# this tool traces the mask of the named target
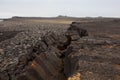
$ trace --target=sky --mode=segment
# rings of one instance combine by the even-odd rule
[[[0,0],[0,18],[5,18],[15,16],[32,17],[55,17],[59,15],[71,16],[78,17],[95,17],[99,16],[108,17],[120,17],[120,0]]]

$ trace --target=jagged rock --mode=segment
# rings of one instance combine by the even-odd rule
[[[23,79],[20,77],[24,77],[23,76],[27,78],[28,79],[43,80],[65,80],[65,77],[62,71],[63,67],[63,65],[62,60],[58,57],[57,56],[55,52],[49,52],[51,51],[43,53],[42,53],[38,56],[31,62],[30,66],[28,66],[28,67],[23,75],[20,75],[18,78],[18,80]]]
[[[87,36],[88,36],[88,34],[87,30],[80,28],[80,25],[77,25],[77,23],[72,23],[68,29],[68,31],[72,32],[72,34],[77,33],[80,37]]]
[[[66,52],[64,52],[65,56],[63,60],[64,60],[64,72],[66,76],[69,79],[76,80],[77,77],[72,77],[77,74],[75,73],[80,73],[80,78],[77,80],[119,80],[120,70],[119,62],[120,56],[118,51],[118,47],[120,47],[120,46],[113,42],[115,41],[108,38],[102,38],[88,37],[84,37],[79,39],[71,41],[70,47],[72,47],[73,48],[68,48]],[[116,51],[117,52],[116,54],[112,51]],[[76,27],[76,23],[74,23],[75,25]],[[114,50],[111,49],[115,48],[114,49]],[[81,47],[82,45],[82,49]]]
[[[12,79],[19,80],[27,80],[25,79],[31,80],[35,79],[36,80],[66,80],[67,78],[67,77],[64,72],[64,66],[63,59],[65,56],[63,55],[66,55],[66,51],[69,55],[70,51],[70,50],[68,51],[66,50],[69,46],[70,45],[72,40],[74,35],[80,37],[84,36],[84,32],[86,35],[87,31],[79,28],[78,30],[78,26],[72,27],[74,26],[70,26],[70,28],[65,32],[58,34],[52,31],[47,31],[44,33],[42,33],[43,34],[41,37],[41,34],[41,33],[32,33],[33,35],[32,34],[31,36],[31,32],[23,32],[16,35],[15,38],[20,40],[22,40],[17,43],[13,44],[15,43],[11,41],[11,43],[10,45],[6,44],[6,45],[11,46],[7,48],[9,49],[10,48],[10,50],[12,46],[17,46],[14,48],[14,52],[16,50],[16,52],[11,54],[9,57],[12,56],[12,57],[17,60],[13,61],[13,60],[7,62],[7,64],[5,64],[5,68],[2,69],[4,70],[0,72],[0,78],[6,80],[10,80],[8,79],[14,80]],[[4,78],[5,75],[4,74],[8,75],[8,78]],[[3,52],[1,48],[1,54],[4,56]],[[20,54],[16,53],[17,51],[18,50],[22,50],[18,53]],[[73,36],[71,36],[71,33],[72,33],[74,32],[77,34],[72,34]],[[5,60],[3,60],[2,65],[5,63]],[[7,72],[3,72],[6,70],[7,70]],[[40,34],[40,38],[39,36]],[[7,56],[5,57],[7,58]],[[0,67],[2,67],[1,65]],[[13,39],[14,41],[14,38]]]
[[[71,37],[71,38],[72,41],[76,41],[82,37],[87,36],[88,36],[88,34],[87,30],[81,28],[79,27],[81,26],[77,25],[78,24],[73,22],[68,29],[66,33],[66,35],[72,36]]]
[[[119,53],[120,45],[114,41],[110,39],[107,39],[107,37],[102,38],[100,37],[94,37],[88,36],[88,34],[87,30],[81,28],[81,23],[77,22],[73,22],[70,26],[71,27],[66,27],[62,26],[62,28],[57,26],[57,28],[55,27],[51,27],[50,23],[47,27],[44,25],[40,27],[34,27],[35,29],[32,28],[34,24],[28,25],[32,27],[29,30],[24,26],[24,28],[21,23],[19,23],[19,27],[21,27],[21,30],[25,28],[29,31],[23,31],[17,34],[15,37],[8,40],[2,41],[0,44],[0,80],[119,80],[120,70],[120,55]],[[7,26],[7,24],[4,25]]]
[[[1,73],[0,71],[0,80],[9,80],[10,78],[9,79],[9,74],[5,71]]]
[[[0,42],[11,38],[15,37],[16,34],[20,33],[20,31],[5,31],[1,32],[0,30]]]

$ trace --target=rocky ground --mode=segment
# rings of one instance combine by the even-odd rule
[[[118,19],[69,19],[72,21],[76,21],[71,24],[64,22],[55,23],[50,21],[50,24],[49,22],[37,21],[40,19],[35,20],[19,18],[14,18],[12,19],[11,19],[0,22],[0,80],[120,80],[120,49],[120,20]]]

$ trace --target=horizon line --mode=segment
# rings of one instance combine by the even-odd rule
[[[17,18],[120,18],[120,17],[114,16],[78,16],[80,17],[76,16],[71,16],[63,15],[59,15],[57,16],[18,16],[4,17],[0,17],[0,19],[4,19]]]

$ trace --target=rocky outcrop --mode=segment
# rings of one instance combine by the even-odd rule
[[[0,69],[0,80],[119,80],[120,78],[120,65],[119,59],[120,61],[119,47],[120,49],[119,41],[115,41],[110,38],[101,38],[88,36],[88,34],[87,30],[81,28],[80,23],[77,22],[73,22],[72,24],[63,31],[61,30],[59,31],[60,28],[55,30],[54,29],[52,30],[46,27],[46,29],[42,28],[42,30],[38,32],[30,32],[23,32],[16,35],[14,40],[14,38],[4,41],[2,43],[6,43],[8,40],[11,44],[10,45],[6,44],[2,45],[1,43],[0,55],[0,64],[1,62]],[[10,52],[7,52],[6,49],[10,50],[11,45],[14,49]],[[18,39],[18,42],[11,42],[15,40],[16,39]],[[4,47],[7,46],[5,50]],[[16,46],[16,48],[13,47]],[[21,38],[19,37],[22,36]],[[18,51],[21,50],[20,52]]]
[[[0,42],[14,37],[17,36],[15,35],[21,32],[19,31],[2,31],[4,32],[0,31]]]
[[[25,44],[27,52],[23,54],[18,54],[18,56],[13,54],[10,55],[16,58],[13,59],[17,59],[16,62],[14,61],[7,62],[7,64],[4,64],[4,62],[2,62],[0,75],[0,79],[3,80],[27,80],[25,79],[34,80],[66,80],[67,78],[66,74],[64,72],[64,62],[63,60],[65,56],[67,48],[68,48],[71,43],[71,41],[76,39],[76,37],[79,39],[81,38],[79,37],[86,36],[83,34],[88,32],[87,31],[82,29],[78,29],[78,27],[76,27],[70,26],[70,27],[65,33],[57,34],[51,31],[46,32],[42,37],[41,35],[41,39],[39,39],[31,46],[29,43],[29,47],[26,46],[28,42]],[[28,35],[28,33],[22,34],[23,38],[25,36],[23,35]],[[20,36],[21,34],[22,33],[18,34]],[[0,56],[4,56],[5,52],[3,55]],[[25,37],[27,41],[27,37]],[[21,44],[20,42],[19,45]],[[74,35],[75,37],[73,37]],[[5,61],[4,59],[3,61]],[[29,40],[29,37],[28,38]]]
[[[35,45],[37,46],[33,48],[33,52],[29,55],[33,54],[37,54],[35,55],[31,56],[35,58],[32,59],[30,66],[29,64],[25,71],[25,72],[19,75],[18,78],[20,80],[24,77],[25,78],[30,79],[34,80],[33,79],[37,80],[41,79],[39,80],[66,80],[67,78],[66,73],[64,71],[64,60],[63,60],[65,57],[67,48],[68,48],[72,41],[71,38],[71,33],[70,35],[67,31],[66,33],[62,35],[63,34],[59,35],[55,35],[54,33],[48,33],[43,37],[42,38],[42,42],[43,44]],[[71,30],[67,29],[72,32],[73,30],[75,33],[76,29]],[[44,48],[42,45],[44,44],[46,47]],[[79,39],[81,36],[83,35],[79,36]],[[80,29],[82,33],[82,31],[80,28],[79,31]],[[83,31],[85,31],[84,29]],[[75,35],[74,33],[73,35]],[[76,35],[77,37],[77,34]],[[67,52],[68,54],[68,51]]]
[[[120,70],[119,61],[120,57],[118,48],[120,48],[119,43],[119,41],[111,39],[112,38],[105,38],[87,37],[83,37],[81,38],[76,40],[71,41],[71,43],[67,49],[66,48],[65,56],[63,60],[64,60],[64,72],[65,74],[68,78],[68,80],[119,80]],[[76,26],[79,24],[74,23],[74,26]]]

